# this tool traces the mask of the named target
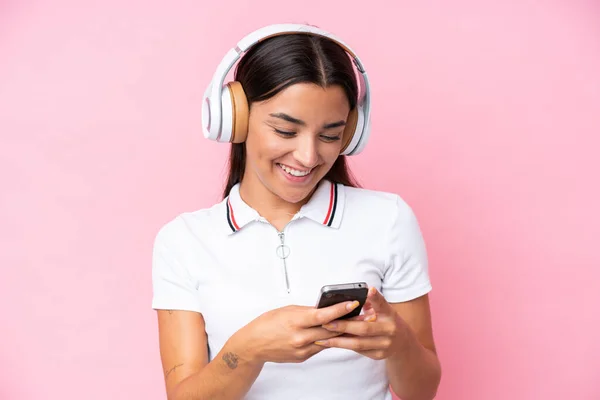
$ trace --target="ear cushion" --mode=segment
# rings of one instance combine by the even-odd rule
[[[348,148],[348,155],[356,155],[361,153],[366,145],[368,141],[370,134],[370,121],[366,120],[363,110],[360,110],[358,114],[357,128],[357,132],[358,138],[353,142],[357,142],[353,146],[353,148]],[[353,145],[351,144],[349,147]]]
[[[342,137],[342,144],[341,153],[343,153],[351,142],[353,137],[356,133],[356,127],[358,119],[358,115],[357,106],[352,110],[351,110],[348,116],[345,127]]]
[[[247,98],[240,82],[234,81],[227,84],[229,91],[231,100],[232,112],[232,126],[231,143],[243,143],[246,139],[248,130],[249,108]]]

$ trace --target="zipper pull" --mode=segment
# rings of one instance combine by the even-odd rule
[[[282,231],[278,233],[280,240],[281,244],[276,248],[276,253],[278,257],[282,259],[285,277],[286,286],[288,295],[290,292],[290,288],[287,268],[286,259],[289,256],[290,252],[289,246],[285,245],[285,235]]]
[[[278,257],[284,260],[289,256],[290,252],[289,245],[288,247],[285,243],[285,237],[284,233],[280,232],[278,235],[280,239],[280,245],[277,246],[276,250]]]

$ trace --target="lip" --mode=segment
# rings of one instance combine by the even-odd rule
[[[311,171],[311,172],[304,176],[299,177],[288,174],[287,172],[283,170],[279,163],[276,163],[277,168],[284,177],[289,181],[295,183],[304,183],[310,180],[311,179],[315,169],[314,167]]]
[[[284,165],[285,167],[299,171],[304,172],[306,171],[306,169],[301,167],[297,167],[290,165],[282,163],[275,163],[279,165]],[[309,169],[312,170],[313,168]]]

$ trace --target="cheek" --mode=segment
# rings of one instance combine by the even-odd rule
[[[270,161],[282,155],[285,151],[285,144],[280,140],[267,128],[263,128],[261,129],[253,130],[248,136],[246,144],[247,150],[247,157],[254,159],[254,161],[259,162]]]
[[[254,126],[250,125],[249,130],[246,141],[247,157],[258,156],[263,152],[265,132],[258,126]]]
[[[321,153],[324,162],[328,165],[332,165],[337,159],[340,153],[341,149],[341,145],[338,145],[328,144],[322,147],[324,147]]]
[[[262,152],[262,156],[266,158],[272,159],[280,157],[288,151],[289,142],[286,142],[285,139],[278,139],[275,135],[271,134],[266,136],[263,140],[261,146]]]
[[[258,122],[256,118],[252,118],[252,112],[248,126],[248,132],[245,143],[246,147],[246,158],[250,160],[250,159],[257,158],[262,151],[261,149],[263,140],[262,138],[264,135],[263,128]]]

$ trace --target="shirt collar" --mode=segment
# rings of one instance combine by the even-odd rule
[[[324,179],[318,184],[317,188],[307,203],[301,207],[294,219],[306,217],[324,226],[337,229],[341,223],[345,199],[345,187],[341,184],[336,184]],[[227,232],[230,234],[238,231],[248,224],[254,221],[260,221],[262,218],[257,211],[250,207],[240,196],[238,183],[232,187],[228,196],[225,200],[225,214],[224,218]]]
[[[239,191],[239,183],[232,187],[227,198],[225,200],[226,216],[225,214],[228,231],[228,233],[236,232],[243,228],[246,225],[251,222],[260,220],[260,215],[241,198]]]

